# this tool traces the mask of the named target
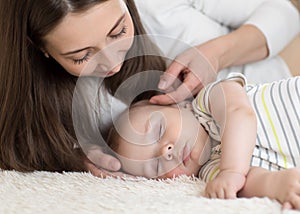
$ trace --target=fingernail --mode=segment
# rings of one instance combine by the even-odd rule
[[[111,169],[116,171],[120,169],[121,167],[121,165],[119,161],[114,161],[116,160],[110,162]]]
[[[159,89],[160,89],[164,90],[166,87],[166,81],[165,80],[161,80],[158,85]]]
[[[149,101],[149,102],[153,104],[157,104],[157,101],[156,100],[151,98]]]

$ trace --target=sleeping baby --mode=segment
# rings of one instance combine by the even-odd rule
[[[108,143],[121,162],[123,171],[133,175],[159,179],[172,178],[183,174],[198,176],[207,181],[206,196],[213,198],[228,198],[260,196],[265,196],[276,199],[282,203],[286,208],[300,209],[300,172],[296,167],[300,165],[300,149],[298,139],[300,139],[300,97],[299,93],[300,77],[296,77],[267,84],[251,86],[246,84],[244,75],[232,73],[227,77],[212,83],[201,90],[192,102],[183,106],[176,105],[168,106],[153,105],[146,101],[142,101],[133,105],[116,120],[108,138]]]

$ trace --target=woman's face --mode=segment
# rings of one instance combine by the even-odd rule
[[[46,42],[45,51],[50,55],[70,73],[76,76],[98,76],[103,77],[108,76],[112,76],[120,70],[126,54],[133,42],[134,29],[131,17],[123,0],[110,0],[97,5],[82,13],[69,13],[57,27],[44,37]]]

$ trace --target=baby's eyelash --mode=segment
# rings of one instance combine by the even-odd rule
[[[127,28],[128,30],[127,26],[124,26],[120,32],[119,33],[115,35],[113,35],[109,36],[113,39],[117,39],[121,37],[125,34],[127,33]]]
[[[79,65],[86,61],[86,63],[89,59],[90,53],[89,51],[85,56],[80,59],[73,59],[74,64],[78,64]]]
[[[159,135],[159,139],[161,139],[165,132],[166,131],[165,128],[164,124],[161,123],[160,126]]]

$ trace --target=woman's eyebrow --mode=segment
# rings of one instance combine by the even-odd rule
[[[77,50],[70,51],[65,53],[61,53],[61,55],[64,55],[62,56],[73,54],[78,53],[85,50],[89,49],[91,47],[84,47],[86,48],[82,48]],[[107,35],[111,34],[112,31],[115,31],[113,30],[117,28],[117,27],[124,18],[126,14],[124,13],[116,22],[112,28]]]
[[[117,27],[124,18],[126,14],[124,13],[117,21],[107,35],[110,35],[113,30]]]

